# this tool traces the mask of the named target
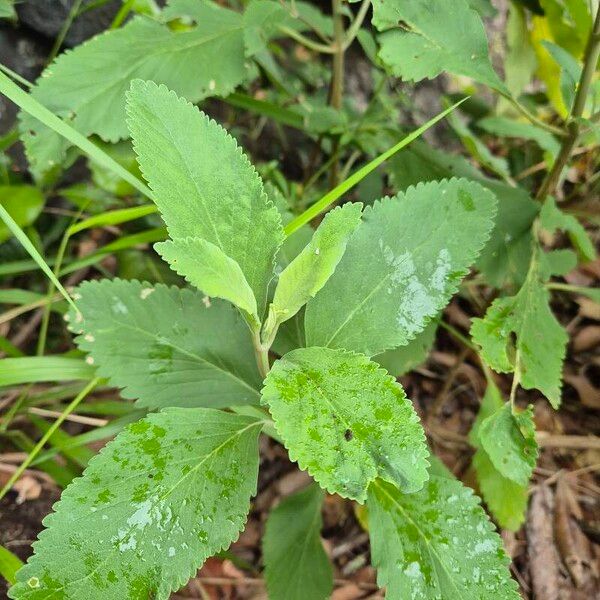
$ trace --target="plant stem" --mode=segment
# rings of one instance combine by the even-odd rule
[[[61,425],[69,414],[72,413],[79,404],[96,386],[101,378],[93,378],[88,384],[73,400],[65,409],[62,414],[58,417],[41,438],[23,462],[10,478],[0,492],[0,499],[2,499],[39,453],[47,442]]]
[[[256,327],[252,329],[252,340],[257,364],[259,372],[264,379],[267,376],[270,370],[269,359],[268,355],[269,349],[261,341],[260,328]]]
[[[46,64],[50,64],[54,59],[58,53],[69,30],[73,22],[77,16],[83,0],[75,0],[55,41]]]
[[[570,117],[567,124],[567,136],[564,140],[552,167],[539,189],[536,198],[542,202],[549,195],[554,194],[564,168],[568,162],[579,137],[581,126],[579,119],[583,114],[586,100],[600,54],[600,6],[597,11],[595,19],[587,44],[584,56],[584,64]]]
[[[357,35],[369,9],[372,0],[363,0],[358,12],[354,20],[348,29],[346,33],[345,42],[344,40],[343,49],[345,50],[351,45]]]
[[[336,50],[333,46],[323,44],[314,41],[290,28],[285,26],[279,26],[278,29],[283,33],[310,49],[321,53],[330,54],[335,54]]]
[[[109,29],[113,30],[119,28],[123,22],[127,17],[133,8],[136,0],[125,0],[122,4],[119,10],[113,20],[111,24]]]

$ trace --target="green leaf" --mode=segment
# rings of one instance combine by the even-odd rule
[[[0,19],[16,19],[17,16],[14,8],[14,4],[13,0],[0,0]]]
[[[270,309],[275,323],[279,324],[294,316],[325,284],[335,270],[344,253],[350,236],[359,225],[362,207],[362,203],[348,203],[329,212],[313,235],[309,243],[291,263],[281,272]]]
[[[448,115],[448,122],[456,134],[460,139],[463,145],[471,155],[481,166],[498,175],[505,180],[509,179],[510,173],[508,162],[504,157],[494,155],[491,151],[471,130],[465,121],[455,114]]]
[[[321,510],[324,494],[317,484],[312,484],[304,490],[286,498],[271,512],[267,520],[263,542],[263,553],[267,591],[271,600],[326,600],[330,597],[333,587],[333,576],[331,564],[321,542],[320,533],[322,525]]]
[[[501,137],[520,138],[535,141],[541,149],[548,152],[555,157],[560,149],[560,144],[556,138],[550,133],[532,124],[502,117],[487,117],[477,121],[477,126],[487,132]]]
[[[387,351],[372,358],[379,364],[391,374],[397,378],[424,362],[434,343],[438,324],[436,320],[431,320],[422,331],[418,334],[406,345]]]
[[[520,600],[516,583],[511,577],[508,569],[509,561],[503,550],[501,539],[494,531],[476,496],[458,481],[432,475],[423,490],[415,494],[403,494],[391,485],[379,480],[371,485],[367,505],[369,512],[369,527],[373,565],[378,569],[378,584],[387,588],[386,599],[391,600],[403,600],[410,598],[445,600],[469,599]]]
[[[256,299],[239,265],[225,254],[218,246],[200,238],[189,238],[179,239],[155,244],[154,248],[173,270],[186,279],[190,283],[209,296],[226,299],[244,311],[257,325],[260,321],[257,312]]]
[[[535,436],[535,426],[533,420],[533,406],[524,411],[513,414],[510,404],[506,403],[502,408],[484,420],[479,429],[479,438],[482,447],[500,474],[522,486],[527,485],[537,462],[538,448]]]
[[[469,433],[469,441],[477,449],[472,462],[481,494],[488,508],[501,527],[513,531],[517,531],[524,521],[528,502],[528,486],[518,484],[514,481],[505,477],[497,470],[482,446],[479,435],[479,431],[483,422],[505,406],[504,401],[498,388],[492,381],[488,379],[488,385],[477,416]]]
[[[142,172],[155,193],[155,200],[172,238],[200,237],[217,246],[229,257],[238,263],[256,297],[259,317],[263,314],[269,282],[273,275],[275,256],[284,237],[279,214],[264,192],[262,181],[233,138],[221,127],[196,108],[162,86],[137,80],[132,83],[127,102],[130,129]]]
[[[169,406],[192,406],[224,407],[258,403],[261,379],[256,366],[248,328],[237,311],[224,301],[204,299],[201,293],[164,286],[116,279],[112,281],[86,282],[77,289],[83,319],[80,323],[71,317],[71,328],[80,335],[76,340],[80,349],[89,353],[88,362],[98,366],[98,374],[108,378],[111,384],[123,388],[121,394],[126,399],[138,399],[138,406],[153,408]]]
[[[571,111],[575,97],[578,84],[581,76],[582,68],[574,56],[562,47],[547,40],[540,41],[560,68],[560,88],[563,100],[568,110]]]
[[[402,190],[421,181],[430,181],[454,176],[461,177],[476,181],[493,192],[498,199],[498,211],[490,237],[482,251],[476,265],[491,285],[499,288],[509,283],[519,286],[525,281],[531,259],[531,226],[539,210],[539,203],[532,200],[523,188],[516,188],[496,180],[486,178],[463,157],[443,152],[416,140],[409,149],[405,150],[392,160],[391,167],[391,176],[396,189]]]
[[[21,567],[23,563],[18,557],[0,544],[0,574],[11,585],[15,583],[16,579],[15,574]]]
[[[0,185],[0,203],[20,228],[26,227],[32,224],[37,218],[43,209],[45,200],[40,190],[34,186],[24,185]],[[12,234],[10,230],[4,223],[0,222],[0,244],[10,238]]]
[[[596,251],[593,243],[582,224],[578,220],[575,216],[565,213],[559,209],[554,198],[550,196],[546,199],[540,213],[540,224],[543,229],[553,234],[557,230],[565,231],[568,235],[573,245],[581,256],[586,261],[591,261],[595,259],[596,255]]]
[[[32,90],[33,97],[69,123],[84,136],[96,134],[106,141],[115,142],[127,136],[125,117],[125,93],[132,79],[139,78],[151,79],[168,86],[191,101],[198,101],[210,95],[227,95],[246,78],[246,72],[242,16],[232,11],[220,7],[214,2],[195,2],[195,26],[185,31],[173,31],[165,24],[144,16],[138,16],[120,28],[108,31],[61,55],[46,70]],[[22,115],[21,122],[22,136],[33,171],[38,177],[63,160],[68,143],[27,115]],[[172,11],[180,5],[189,3],[171,1]]]
[[[90,600],[155,598],[165,600],[188,580],[208,557],[228,547],[237,537],[245,522],[251,495],[255,494],[258,469],[258,437],[262,421],[209,409],[168,409],[130,425],[91,460],[83,476],[75,480],[63,493],[52,514],[43,521],[46,528],[34,545],[35,553],[17,575],[18,582],[9,592],[12,599],[85,598]]]
[[[393,482],[406,492],[413,492],[421,488],[427,477],[427,451],[423,431],[413,407],[399,384],[376,364],[359,354],[324,348],[302,348],[291,352],[275,363],[265,382],[262,403],[269,406],[276,428],[289,451],[290,458],[306,470],[329,492],[364,502],[369,484],[378,477]]]
[[[381,33],[379,39],[381,47],[379,56],[392,70],[394,74],[406,80],[419,81],[425,78],[432,79],[444,71],[470,77],[503,93],[508,92],[491,65],[487,40],[483,24],[478,14],[471,8],[466,0],[437,0],[433,3],[429,0],[393,0],[389,1],[374,0],[372,22]]]
[[[568,337],[564,329],[553,315],[549,306],[549,292],[533,273],[527,280],[516,296],[499,298],[490,305],[484,318],[473,319],[471,334],[474,342],[481,347],[481,355],[491,368],[499,372],[512,372],[515,368],[515,349],[518,354],[521,385],[526,389],[536,388],[541,391],[556,409],[560,403],[561,375]],[[516,335],[516,348],[512,348],[511,333]]]
[[[528,503],[528,487],[517,484],[513,480],[503,477],[493,464],[485,451],[479,447],[473,458],[473,462],[480,491],[489,510],[501,528],[517,531],[525,520],[525,516]]]
[[[455,179],[418,185],[392,198],[386,198],[365,209],[362,222],[349,241],[346,251],[335,272],[315,298],[308,303],[306,311],[306,336],[308,346],[325,346],[357,351],[372,356],[389,349],[407,344],[445,306],[487,239],[492,226],[495,204],[494,195],[475,183]]]

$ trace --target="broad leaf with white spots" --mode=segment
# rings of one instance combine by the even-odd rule
[[[142,598],[165,600],[188,580],[208,557],[226,548],[236,539],[246,520],[250,498],[256,491],[258,468],[258,436],[263,422],[250,418],[209,409],[169,409],[132,424],[92,459],[82,477],[75,480],[63,493],[54,513],[44,520],[45,528],[34,545],[35,553],[17,575],[17,582],[8,595],[15,600],[57,598],[96,600],[138,600]]]
[[[492,228],[496,205],[494,195],[478,184],[460,178],[416,185],[392,198],[387,198],[364,210],[362,221],[350,239],[344,255],[331,278],[307,305],[305,321],[307,345],[347,349],[373,356],[392,348],[405,345],[426,327],[428,322],[445,306],[484,245]]]
[[[369,484],[378,477],[394,483],[407,493],[419,490],[427,478],[428,454],[423,431],[413,407],[399,384],[375,363],[365,356],[345,351],[311,347],[294,350],[275,363],[266,380],[262,402],[268,405],[278,431],[292,458],[328,491],[364,502]]]
[[[508,569],[509,561],[502,547],[502,542],[479,503],[479,499],[457,480],[432,475],[422,491],[412,494],[403,494],[391,484],[378,480],[371,485],[367,504],[373,566],[378,569],[378,584],[387,588],[386,600],[405,600],[410,597],[428,600],[486,599],[503,600],[520,600],[516,583],[511,577]]]

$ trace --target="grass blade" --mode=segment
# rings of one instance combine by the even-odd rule
[[[329,192],[304,212],[295,218],[284,228],[285,234],[289,236],[301,227],[309,222],[315,217],[322,212],[341,196],[357,184],[377,167],[396,153],[416,139],[429,128],[439,121],[465,101],[469,97],[466,97],[445,110],[405,137],[394,146],[377,157],[356,171],[349,177]]]
[[[16,572],[23,566],[23,562],[15,555],[3,546],[0,544],[0,573],[9,584],[12,585],[16,582]]]
[[[95,374],[95,367],[86,363],[83,359],[56,355],[54,356],[9,358],[1,359],[0,364],[0,386],[10,386],[28,383],[85,380],[89,380]]]
[[[82,150],[92,160],[112,171],[118,176],[129,183],[144,195],[152,200],[152,192],[147,186],[89,140],[46,108],[12,81],[4,73],[0,72],[0,92],[22,109]]]
[[[56,277],[41,255],[39,253],[28,237],[17,224],[3,206],[0,204],[0,216],[6,225],[28,253],[46,275],[67,301],[77,312],[79,312],[76,306],[70,296]]]

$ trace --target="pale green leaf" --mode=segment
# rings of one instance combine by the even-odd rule
[[[17,15],[14,8],[14,4],[13,0],[0,0],[0,19],[15,19]]]
[[[479,504],[479,499],[457,480],[432,475],[422,491],[414,494],[402,494],[391,484],[378,480],[370,486],[367,505],[369,512],[369,527],[373,565],[378,569],[378,584],[387,588],[386,599],[391,600],[403,600],[410,598],[445,600],[469,599],[520,600],[516,583],[511,577],[508,569],[509,561],[502,548],[502,542]]]
[[[242,16],[213,2],[195,1],[196,20],[194,28],[183,31],[173,31],[165,24],[144,16],[138,16],[120,28],[108,31],[61,55],[46,70],[32,90],[33,97],[53,112],[64,118],[79,132],[85,136],[96,134],[106,141],[114,142],[127,136],[125,117],[125,93],[134,78],[151,79],[165,84],[193,102],[212,95],[227,95],[246,78],[246,72]],[[33,172],[40,176],[63,159],[69,143],[28,115],[21,114],[21,131]],[[170,2],[176,6],[182,2]]]
[[[527,486],[537,460],[538,448],[535,436],[535,426],[533,422],[533,407],[530,406],[527,410],[513,414],[510,404],[506,403],[503,407],[485,419],[479,429],[479,439],[483,448],[495,467],[503,477],[510,479],[521,486]]]
[[[388,1],[374,0],[372,22],[381,33],[379,39],[381,47],[379,56],[392,70],[394,74],[406,80],[419,81],[425,78],[433,78],[444,71],[470,77],[501,92],[505,92],[506,88],[491,65],[487,40],[483,24],[477,12],[471,8],[466,0],[392,0]]]
[[[379,364],[395,377],[398,377],[411,370],[424,362],[434,343],[438,324],[436,320],[433,320],[427,324],[423,331],[418,334],[406,345],[387,351],[372,358]]]
[[[209,409],[168,409],[130,425],[91,460],[83,476],[75,480],[63,493],[54,513],[44,520],[45,528],[34,545],[35,553],[17,576],[18,583],[9,591],[10,598],[34,600],[53,597],[93,600],[138,600],[142,598],[165,600],[188,580],[208,557],[226,548],[236,539],[246,520],[250,498],[256,491],[258,467],[258,436],[263,422],[246,417]]]
[[[28,226],[34,222],[41,212],[44,206],[45,199],[40,190],[34,186],[24,185],[0,185],[0,203],[20,228]],[[0,243],[4,242],[12,236],[11,230],[0,220]]]
[[[135,80],[128,95],[129,125],[142,172],[155,193],[155,200],[172,238],[200,237],[216,245],[229,257],[238,263],[256,297],[259,317],[264,310],[268,286],[273,275],[275,256],[284,236],[278,211],[267,198],[260,178],[233,138],[221,127],[196,108],[161,85]]]
[[[275,363],[265,382],[262,402],[269,406],[276,428],[289,451],[290,458],[306,470],[328,491],[364,502],[369,484],[378,477],[393,482],[406,492],[413,492],[421,488],[427,477],[427,451],[423,431],[413,407],[399,384],[376,364],[360,354],[324,348],[302,348],[291,352]]]
[[[111,384],[123,388],[121,393],[124,398],[137,399],[140,406],[154,408],[169,406],[192,407],[196,406],[223,407],[258,403],[261,379],[256,366],[248,328],[237,311],[224,301],[204,299],[202,293],[165,286],[116,279],[112,281],[86,282],[77,289],[83,320],[78,323],[71,315],[71,328],[80,335],[76,340],[80,349],[89,353],[88,362],[98,367],[98,374],[109,379]]]
[[[270,310],[276,323],[280,323],[294,316],[325,284],[335,270],[345,251],[349,238],[360,222],[362,203],[348,203],[329,212],[314,233],[310,242],[300,253],[283,271],[280,275]]]
[[[263,555],[265,567],[265,580],[270,600],[329,600],[333,587],[333,579],[332,568],[328,557],[324,550],[320,535],[322,524],[321,511],[324,495],[318,485],[312,484],[304,490],[286,498],[271,512],[267,520],[263,542]]]
[[[494,466],[486,452],[480,447],[473,456],[473,465],[481,494],[489,510],[501,528],[517,531],[525,520],[529,494],[527,486],[520,485],[513,481],[502,476]]]
[[[306,311],[306,336],[308,345],[333,347],[362,352],[370,356],[408,343],[447,303],[488,238],[492,226],[496,203],[493,194],[476,183],[454,179],[417,185],[392,198],[386,198],[365,209],[362,222],[349,240],[346,251],[335,272],[319,293],[308,303]]]
[[[475,447],[480,447],[479,431],[482,423],[489,417],[493,415],[503,407],[505,403],[500,391],[493,381],[488,379],[485,393],[482,399],[479,410],[469,433],[469,442]]]
[[[596,255],[596,251],[593,243],[588,234],[583,226],[575,216],[564,212],[559,209],[554,198],[550,196],[545,201],[540,212],[540,224],[543,229],[553,234],[557,229],[567,233],[573,245],[581,256],[586,261],[591,261],[595,259]]]
[[[484,318],[473,319],[471,334],[474,340],[481,348],[482,357],[493,370],[500,372],[512,372],[515,367],[515,356],[518,352],[520,371],[520,383],[526,389],[536,388],[541,391],[555,408],[559,406],[560,398],[562,366],[568,339],[566,332],[553,315],[549,305],[549,293],[533,273],[515,296],[496,299],[489,307]],[[511,333],[516,335],[516,348],[513,348]]]
[[[255,323],[259,322],[255,297],[245,277],[238,264],[224,253],[219,247],[203,238],[187,238],[154,244],[154,248],[163,259],[168,262],[172,269],[208,296],[226,299],[247,313]]]

